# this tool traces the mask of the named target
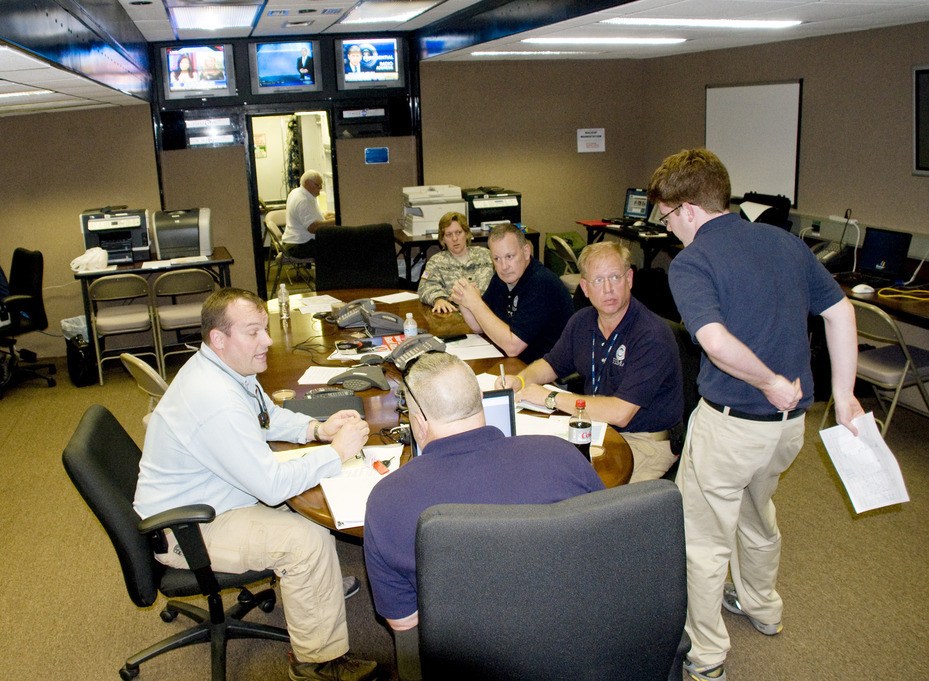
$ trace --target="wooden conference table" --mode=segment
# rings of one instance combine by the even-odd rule
[[[339,329],[336,325],[298,312],[292,313],[290,323],[285,327],[275,311],[270,315],[269,330],[274,343],[268,354],[268,369],[259,376],[262,385],[268,393],[287,388],[294,390],[300,398],[313,386],[299,385],[298,380],[310,365],[350,366],[341,362],[330,362],[326,358],[333,351],[335,340],[354,338],[359,329]],[[397,426],[399,422],[398,401],[395,391],[401,373],[390,363],[382,366],[391,385],[390,391],[372,389],[359,393],[364,402],[365,417],[371,427],[370,444],[382,444],[380,430]],[[627,483],[631,476],[633,463],[630,449],[620,434],[611,428],[607,428],[603,448],[592,447],[594,467],[606,486],[612,487]],[[443,336],[470,332],[460,314],[434,315],[429,307],[413,300],[395,304],[377,303],[377,309],[393,312],[404,318],[406,312],[412,312],[421,331]],[[317,486],[289,500],[288,504],[297,512],[332,530],[336,529],[321,487]],[[518,358],[495,358],[468,361],[475,373],[489,372],[497,373],[501,362],[509,375],[516,373],[526,365]],[[355,299],[384,295],[395,291],[366,289],[327,292],[345,303]],[[363,527],[337,530],[359,537],[363,536]],[[274,448],[284,449],[293,445],[281,443]],[[405,448],[402,461],[409,458],[409,448]]]

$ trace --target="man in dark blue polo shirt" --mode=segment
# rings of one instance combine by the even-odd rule
[[[594,469],[573,445],[560,438],[542,435],[505,437],[498,428],[485,425],[480,388],[472,370],[460,359],[445,353],[427,353],[417,360],[405,378],[412,432],[423,454],[379,482],[369,496],[366,508],[364,554],[375,607],[394,632],[400,678],[405,681],[419,678],[417,593],[416,586],[415,537],[418,518],[425,509],[440,503],[484,503],[507,504],[552,503],[604,488]]]
[[[483,333],[509,357],[517,356],[525,362],[530,363],[547,353],[557,340],[573,312],[573,304],[566,288],[557,276],[532,256],[532,249],[523,232],[510,223],[495,226],[487,240],[495,268],[495,274],[483,296],[475,284],[465,279],[459,280],[453,288],[451,298],[460,308],[462,314],[473,331]]]
[[[635,457],[632,482],[661,478],[677,458],[671,450],[668,431],[681,421],[683,408],[682,371],[676,341],[667,323],[630,295],[633,277],[628,249],[617,242],[602,242],[585,247],[579,259],[581,274],[580,286],[593,304],[573,315],[553,349],[515,376],[507,377],[506,386],[517,390],[519,399],[569,413],[573,412],[577,398],[585,398],[587,413],[592,419],[609,423],[623,434]],[[551,390],[543,385],[576,371],[584,380],[583,395]]]

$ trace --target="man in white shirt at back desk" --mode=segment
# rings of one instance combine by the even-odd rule
[[[323,178],[318,171],[308,170],[300,177],[300,185],[289,192],[286,204],[286,226],[282,240],[285,253],[290,256],[300,258],[311,258],[315,256],[315,234],[321,226],[335,225],[335,216],[330,211],[324,214],[320,211],[317,200],[323,186]]]

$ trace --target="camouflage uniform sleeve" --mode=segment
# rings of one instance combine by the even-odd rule
[[[446,251],[442,251],[428,260],[421,275],[418,287],[418,294],[421,301],[428,305],[433,305],[436,299],[442,297],[447,298],[453,285],[458,278],[461,268]]]
[[[473,246],[471,249],[471,260],[468,273],[472,280],[483,294],[486,290],[494,274],[494,270],[492,258],[488,249],[481,246]]]

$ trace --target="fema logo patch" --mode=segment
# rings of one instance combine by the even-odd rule
[[[613,359],[614,366],[623,366],[626,352],[626,347],[624,344],[619,346],[617,349]]]

